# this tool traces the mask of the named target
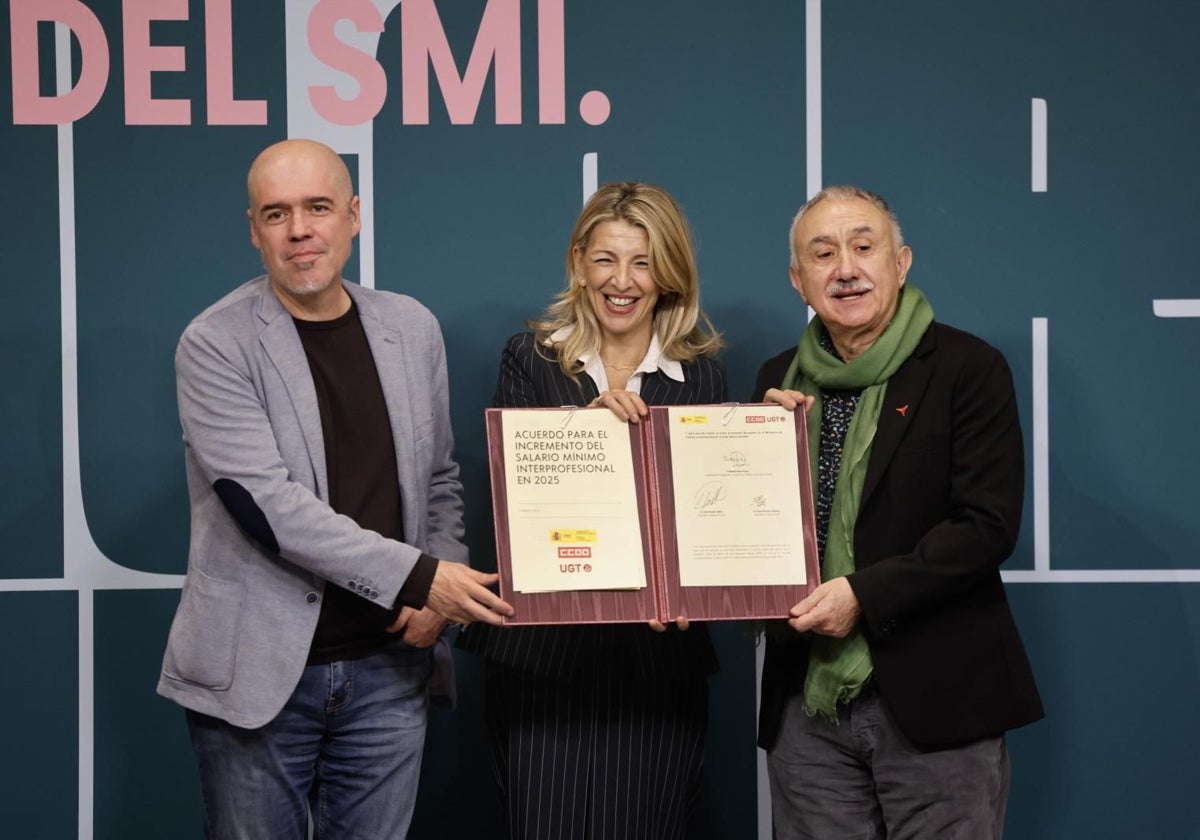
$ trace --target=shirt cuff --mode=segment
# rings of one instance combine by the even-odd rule
[[[439,561],[430,555],[422,554],[421,555],[400,589],[396,601],[397,607],[408,606],[418,610],[424,607],[429,594]]]

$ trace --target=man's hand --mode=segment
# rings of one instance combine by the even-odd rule
[[[445,561],[439,561],[426,602],[426,607],[451,621],[462,623],[481,621],[500,626],[502,616],[512,616],[515,612],[510,605],[486,587],[494,585],[500,580],[498,574],[486,574],[472,569],[464,564]]]
[[[675,619],[675,624],[678,629],[685,632],[689,627],[689,622],[686,617],[680,616]],[[656,632],[665,632],[667,626],[653,618],[649,623],[650,628]]]
[[[822,635],[844,638],[853,630],[861,614],[860,605],[847,579],[841,576],[822,584],[789,611],[789,625],[798,632],[810,631]]]
[[[403,607],[395,622],[386,631],[390,633],[402,633],[401,639],[414,647],[427,648],[434,644],[442,631],[448,623],[445,618],[429,609],[416,610],[410,607]]]
[[[803,406],[805,413],[809,410],[815,401],[815,397],[806,395],[798,391],[773,388],[766,390],[763,398],[764,402],[773,402],[789,410],[794,410],[799,406]]]
[[[633,392],[624,390],[610,390],[601,394],[589,404],[590,407],[603,406],[607,407],[619,418],[624,421],[637,424],[643,417],[648,416],[649,410],[645,403],[639,395]]]

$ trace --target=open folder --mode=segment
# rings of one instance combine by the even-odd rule
[[[621,421],[606,408],[487,409],[486,420],[501,596],[516,608],[510,624],[672,621],[677,617],[706,620],[786,617],[788,610],[819,584],[809,453],[803,416],[772,405],[652,406],[649,417],[634,425]]]

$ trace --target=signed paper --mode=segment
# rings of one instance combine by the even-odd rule
[[[674,407],[670,409],[670,439],[680,579],[681,586],[799,585],[806,583],[804,544],[794,418],[789,411],[773,406]]]
[[[647,586],[629,427],[607,409],[581,410],[508,411],[503,414],[502,427],[513,590],[520,592],[547,592],[598,589],[635,589]]]

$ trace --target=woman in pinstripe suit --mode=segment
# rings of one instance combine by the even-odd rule
[[[554,840],[615,840],[683,838],[697,793],[707,726],[707,676],[716,670],[716,657],[705,626],[678,620],[675,626],[622,624],[500,628],[476,623],[459,635],[459,647],[486,656],[486,707],[494,770],[506,804],[508,837]],[[541,320],[531,323],[532,331],[513,336],[504,347],[493,405],[503,408],[603,404],[631,423],[647,415],[647,405],[716,403],[726,401],[724,368],[711,357],[721,345],[719,337],[699,307],[698,278],[690,234],[679,207],[663,189],[639,182],[603,185],[587,203],[574,228],[566,262],[567,286]]]

